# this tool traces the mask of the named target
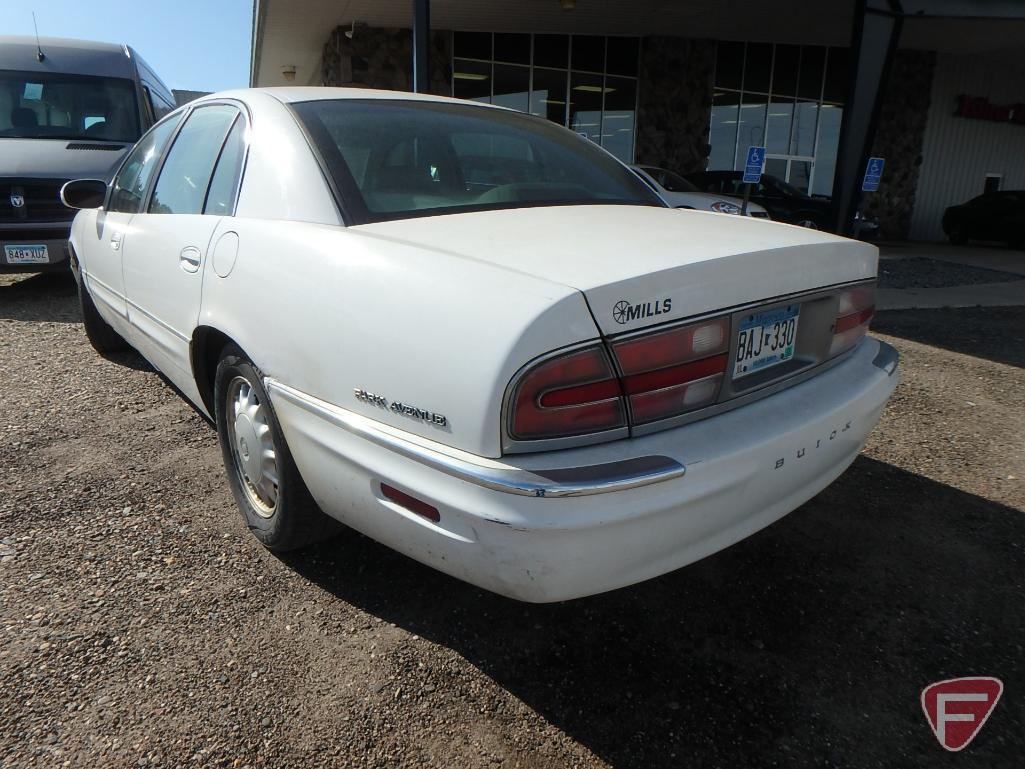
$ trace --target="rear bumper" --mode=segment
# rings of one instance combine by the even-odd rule
[[[896,352],[886,344],[869,338],[845,361],[807,381],[736,410],[660,433],[585,448],[512,457],[493,461],[455,451],[379,425],[371,435],[351,412],[316,401],[271,379],[266,383],[290,447],[312,494],[326,512],[380,542],[451,575],[509,597],[536,602],[558,601],[606,591],[672,571],[743,539],[790,512],[832,482],[854,460],[898,381]],[[382,481],[433,504],[442,514],[438,524],[419,517],[383,497],[379,486]]]

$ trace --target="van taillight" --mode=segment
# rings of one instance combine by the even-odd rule
[[[633,424],[641,424],[671,417],[713,403],[718,396],[728,362],[729,318],[724,317],[614,343],[613,352],[623,373],[623,389],[629,400]]]
[[[852,348],[866,335],[875,310],[875,284],[859,286],[840,292],[837,314],[834,324],[834,334],[828,356],[832,357]]]
[[[517,440],[534,440],[575,436],[626,427],[626,418],[620,384],[602,347],[593,347],[552,358],[537,365],[526,372],[516,386],[511,403],[512,411],[510,422],[511,437]]]

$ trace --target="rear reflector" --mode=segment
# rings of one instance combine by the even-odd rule
[[[516,440],[533,440],[573,436],[609,430],[627,426],[620,384],[602,347],[594,347],[573,352],[542,362],[525,373],[513,393],[510,433]]]
[[[852,348],[866,335],[875,310],[875,284],[859,286],[840,293],[836,319],[834,323],[834,334],[827,357],[832,357]]]
[[[401,491],[385,483],[381,483],[381,488],[382,492],[388,499],[406,509],[426,519],[436,523],[440,521],[440,513],[437,508],[423,501]]]

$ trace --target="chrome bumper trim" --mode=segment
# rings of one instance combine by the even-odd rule
[[[686,468],[676,460],[663,456],[645,456],[603,464],[532,471],[506,465],[496,461],[485,464],[470,461],[402,437],[401,431],[313,397],[269,377],[263,380],[267,391],[345,430],[405,457],[462,480],[499,492],[540,498],[582,496],[621,491],[682,477]]]
[[[880,340],[876,339],[879,345],[879,350],[872,362],[874,366],[883,370],[888,376],[892,376],[896,372],[899,361],[899,354],[894,347]]]

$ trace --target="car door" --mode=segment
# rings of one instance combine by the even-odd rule
[[[127,323],[127,309],[122,262],[123,249],[131,219],[140,209],[147,193],[155,170],[180,118],[179,114],[159,124],[143,136],[122,164],[112,183],[106,205],[95,213],[95,225],[83,229],[81,244],[84,252],[82,261],[84,281],[98,307],[108,310],[116,328],[119,320]]]
[[[135,215],[131,223],[131,234],[123,247],[123,265],[129,320],[143,338],[140,350],[178,386],[189,395],[194,386],[190,357],[191,334],[196,325],[200,306],[202,269],[214,231],[220,220],[215,206],[206,204],[218,159],[236,122],[242,119],[238,107],[224,102],[197,106],[189,113],[166,154],[144,211]]]

